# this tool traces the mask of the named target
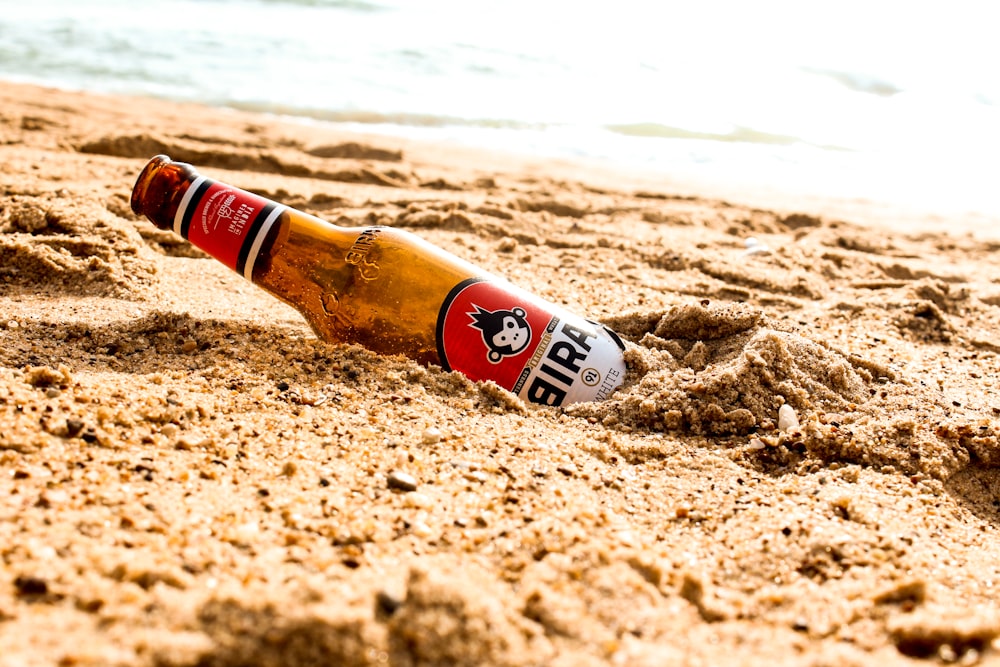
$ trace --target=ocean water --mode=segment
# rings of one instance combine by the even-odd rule
[[[0,78],[99,92],[136,94],[276,113],[368,131],[562,157],[595,159],[630,168],[829,196],[866,199],[950,213],[1000,214],[1000,49],[991,2],[954,0],[946,4],[884,0],[846,0],[837,3],[708,1],[702,2],[506,0],[165,0],[152,4],[118,0],[0,0]]]

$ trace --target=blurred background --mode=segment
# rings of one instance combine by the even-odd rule
[[[173,0],[140,3],[124,0],[1,0],[0,9],[0,78],[96,92],[134,94],[268,112],[365,131],[573,159],[595,159],[612,165],[755,187],[899,204],[946,214],[1000,214],[1000,46],[991,2],[954,0],[946,4],[897,0],[848,0],[835,3],[710,1],[698,2],[511,0]]]

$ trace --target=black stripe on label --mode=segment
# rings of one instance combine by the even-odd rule
[[[594,326],[599,332],[602,331],[618,346],[620,350],[624,351],[626,347],[623,341],[616,332],[602,324],[593,320],[585,320]]]
[[[240,251],[237,258],[236,270],[240,275],[244,274],[250,251],[264,223],[272,212],[280,205],[273,202],[265,205],[251,223],[248,232],[244,237]]]
[[[189,201],[183,215],[180,231],[181,236],[185,239],[188,239],[189,229],[194,213],[206,191],[210,188],[213,183],[210,179],[205,179],[197,189]]]
[[[470,285],[484,281],[483,277],[473,277],[462,281],[453,288],[451,290],[445,299],[439,311],[436,329],[436,341],[439,359],[441,365],[444,370],[449,371],[453,370],[448,362],[444,346],[444,327],[447,315],[452,303],[459,294]]]

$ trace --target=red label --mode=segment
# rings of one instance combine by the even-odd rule
[[[522,298],[496,282],[473,279],[462,283],[454,289],[440,316],[438,340],[443,364],[448,370],[458,370],[475,381],[492,380],[507,389],[513,389],[553,319],[553,314],[530,300]]]
[[[184,201],[178,211],[174,229],[194,244],[237,272],[244,273],[248,260],[252,266],[256,250],[253,245],[259,233],[266,232],[267,226],[271,224],[281,206],[264,198],[228,185],[207,180],[193,184],[190,201]]]
[[[473,278],[460,283],[452,290],[442,307],[438,321],[437,336],[440,360],[446,369],[459,371],[476,381],[490,380],[531,402],[553,406],[582,401],[602,400],[608,397],[622,381],[625,370],[621,340],[606,328],[580,318],[502,282]]]

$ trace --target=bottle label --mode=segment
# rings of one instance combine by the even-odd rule
[[[268,231],[286,207],[245,191],[199,176],[187,190],[178,208],[174,223],[175,232],[248,279],[252,278],[254,264],[261,245]]]
[[[459,371],[476,381],[491,380],[528,401],[551,406],[606,399],[622,381],[625,371],[622,341],[608,329],[562,310],[508,284],[481,278],[470,278],[457,285],[447,297],[438,317],[437,336],[439,357],[445,369]]]

